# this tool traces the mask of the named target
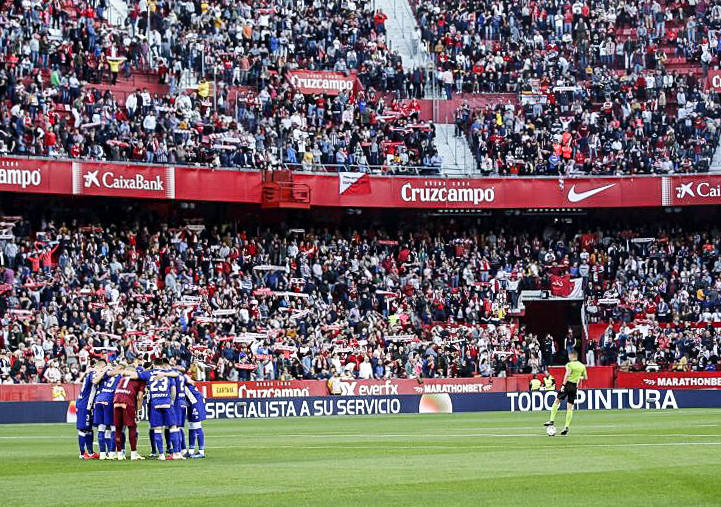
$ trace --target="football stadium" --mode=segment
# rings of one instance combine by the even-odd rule
[[[3,505],[500,505],[720,505],[721,442],[721,0],[0,0],[0,487]]]

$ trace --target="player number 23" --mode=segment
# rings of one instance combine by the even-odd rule
[[[150,391],[167,391],[168,385],[168,377],[160,377],[152,380],[150,386]]]

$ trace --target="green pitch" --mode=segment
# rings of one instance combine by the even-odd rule
[[[123,462],[79,461],[75,428],[70,425],[0,425],[0,488],[3,505],[116,505],[248,505],[369,506],[532,505],[551,506],[628,505],[719,505],[721,494],[721,410],[682,410],[674,411],[629,411],[577,412],[570,436],[546,437],[542,424],[548,414],[504,413],[205,421],[207,460]],[[141,425],[140,451],[148,453],[147,424]]]

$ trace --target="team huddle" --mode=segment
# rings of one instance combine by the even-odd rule
[[[76,403],[78,439],[80,454],[80,459],[125,460],[126,428],[127,427],[132,460],[145,460],[137,451],[138,436],[137,427],[138,411],[145,398],[150,430],[151,458],[181,460],[188,458],[205,458],[203,422],[206,418],[205,403],[203,395],[181,368],[174,366],[165,358],[155,358],[153,362],[140,365],[138,359],[131,365],[124,363],[110,364],[104,359],[98,359],[82,378],[82,387]],[[551,418],[545,423],[550,436],[556,435],[555,417],[563,399],[567,401],[566,422],[561,434],[568,434],[578,387],[582,381],[588,378],[586,367],[577,360],[577,353],[571,352],[562,387],[551,411]],[[93,427],[97,428],[99,453],[95,453],[93,449]],[[188,439],[184,438],[186,419],[188,423]]]
[[[172,366],[167,359],[157,358],[152,363],[138,364],[109,364],[105,359],[98,359],[82,380],[82,389],[76,402],[78,438],[81,459],[126,459],[125,447],[126,441],[125,428],[127,428],[132,461],[146,459],[137,452],[138,437],[137,426],[138,411],[145,397],[150,429],[151,457],[161,459],[205,458],[202,422],[206,417],[204,398],[182,369]],[[93,450],[93,427],[97,428],[99,453]],[[185,432],[186,419],[188,423],[188,438],[186,443]]]

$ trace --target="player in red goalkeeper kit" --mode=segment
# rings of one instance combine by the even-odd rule
[[[145,389],[145,381],[123,376],[119,382],[116,389],[113,402],[114,406],[114,423],[116,430],[115,436],[118,461],[126,459],[124,452],[120,452],[124,438],[124,427],[128,426],[128,438],[131,450],[131,460],[140,460],[145,459],[137,453],[137,442],[138,438],[136,417],[137,409],[142,403],[143,396]]]

